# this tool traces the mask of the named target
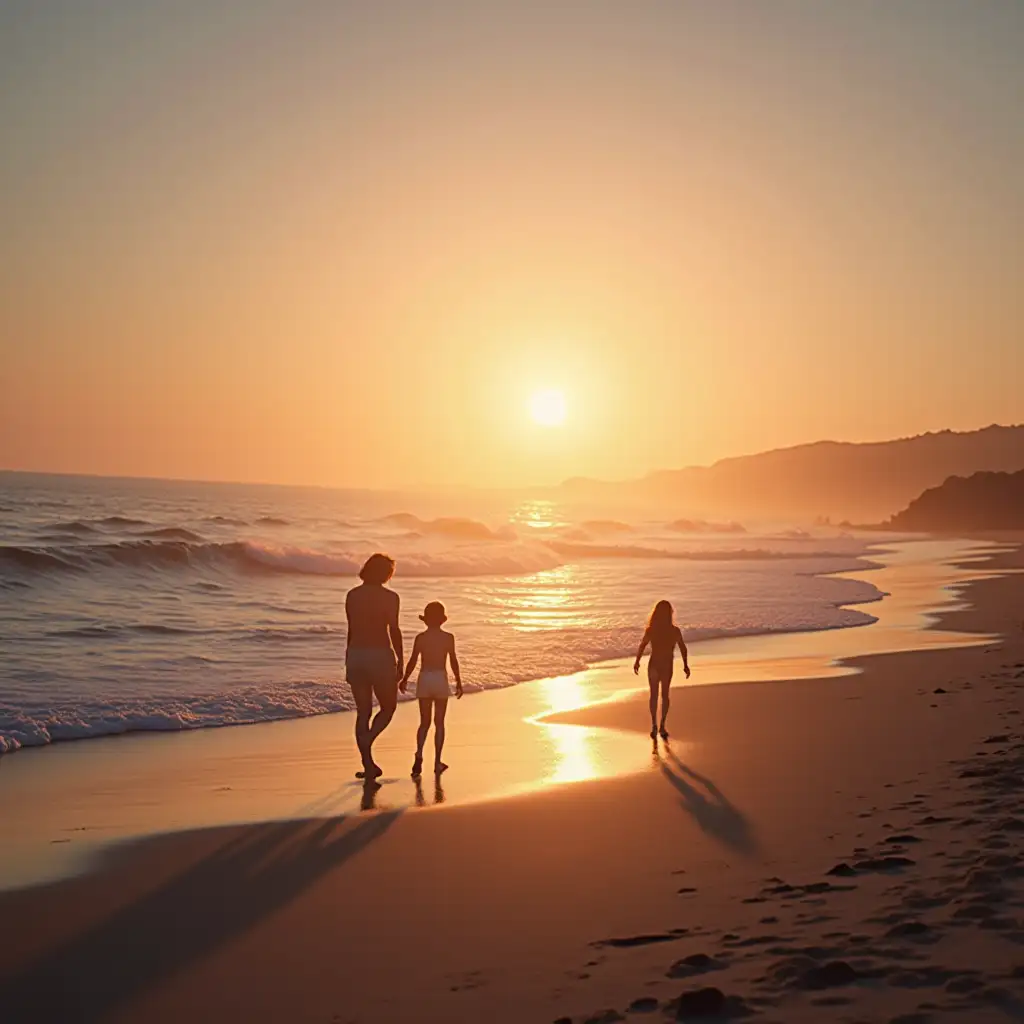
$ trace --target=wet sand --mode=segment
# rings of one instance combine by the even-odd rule
[[[969,607],[943,615],[941,629],[1007,635],[995,644],[868,657],[858,673],[778,682],[677,688],[668,746],[628,732],[649,729],[643,694],[561,713],[551,722],[568,733],[629,743],[643,770],[572,785],[535,785],[530,792],[420,814],[378,795],[379,813],[203,828],[101,849],[87,876],[0,895],[10,941],[0,954],[0,1002],[19,1020],[261,1020],[330,1021],[631,1019],[652,1005],[674,1017],[680,993],[711,984],[725,994],[724,1012],[770,1021],[933,1019],[1002,1020],[1017,1012],[1024,938],[1015,833],[1024,811],[1017,798],[1024,772],[1017,735],[1024,671],[1020,576],[972,583]],[[608,672],[605,697],[621,689],[621,664]],[[549,764],[600,764],[595,747],[590,761],[564,755]],[[1021,567],[1016,550],[993,564]],[[454,711],[501,696],[471,697]],[[831,633],[833,640],[876,628]],[[273,765],[283,786],[291,771]]]

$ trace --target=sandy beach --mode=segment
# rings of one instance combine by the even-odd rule
[[[0,747],[0,1024],[721,1024],[1024,1024],[1024,402],[1020,385],[1024,216],[1024,0],[864,2],[464,2],[39,0],[0,4]]]
[[[545,723],[587,739],[537,741],[524,755],[546,785],[510,770],[497,792],[460,782],[453,767],[448,807],[419,810],[396,784],[381,789],[374,814],[356,807],[316,806],[294,819],[224,823],[214,803],[183,782],[217,762],[166,755],[152,747],[151,772],[163,772],[164,785],[142,806],[138,794],[149,781],[129,739],[96,742],[92,777],[81,754],[82,781],[97,805],[125,807],[121,832],[166,833],[92,848],[84,874],[0,893],[7,928],[0,956],[0,1003],[6,1020],[613,1021],[619,1019],[814,1021],[1014,1020],[1024,1014],[1020,686],[1024,676],[1019,575],[979,578],[966,585],[964,606],[945,612],[937,629],[1001,638],[952,649],[872,654],[849,665],[789,680],[675,688],[670,741],[652,749],[644,693],[624,694],[622,665],[593,687],[549,701]],[[251,759],[229,781],[206,779],[207,791],[243,778],[257,789],[268,776],[285,785],[314,770],[299,730],[323,729],[337,715],[305,724],[224,730],[219,738],[169,737],[187,743],[244,743]],[[75,757],[57,750],[22,753],[4,763],[5,821],[59,787],[33,768],[29,754]],[[795,645],[777,655],[789,664],[828,639],[845,658],[847,638],[870,638],[873,626],[773,641]],[[502,699],[527,701],[531,684],[465,700],[451,731],[469,733],[469,708]],[[1023,567],[1018,546],[980,566],[985,572]],[[325,751],[321,771],[339,771],[344,753]],[[264,794],[264,819],[280,818],[272,793]],[[110,789],[111,760],[121,759],[121,786]],[[291,743],[293,761],[276,761],[270,750]],[[197,808],[191,823],[178,807],[190,793]],[[576,763],[574,785],[555,766]],[[960,575],[967,580],[980,568],[973,562]]]

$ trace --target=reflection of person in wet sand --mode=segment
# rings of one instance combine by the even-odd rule
[[[411,775],[418,779],[422,774],[423,749],[433,716],[435,740],[435,776],[448,769],[441,756],[445,739],[445,719],[448,700],[451,695],[447,666],[449,659],[456,682],[456,698],[462,698],[463,690],[459,665],[455,650],[454,636],[441,628],[447,619],[444,607],[440,602],[429,602],[420,618],[428,627],[415,638],[411,655],[400,685],[401,692],[406,692],[408,681],[419,658],[422,662],[416,688],[421,720],[417,735],[417,748]]]
[[[638,675],[642,656],[648,645],[652,648],[648,664],[648,676],[650,691],[651,737],[656,739],[658,734],[664,739],[668,738],[666,723],[670,704],[669,691],[673,673],[675,647],[679,647],[683,660],[685,676],[689,679],[691,672],[688,663],[688,653],[681,631],[675,624],[672,605],[666,600],[661,600],[655,605],[638,649],[633,671]],[[660,688],[662,710],[659,727],[657,722],[658,696]]]
[[[397,684],[402,675],[403,643],[399,623],[399,596],[385,586],[393,575],[395,563],[389,556],[377,552],[367,560],[359,574],[363,582],[348,592],[346,599],[346,612],[348,623],[346,655],[346,673],[356,704],[355,736],[363,767],[357,776],[371,782],[383,773],[372,759],[372,744],[393,718],[397,702]],[[371,725],[372,703],[375,695],[380,708]]]
[[[436,775],[434,781],[434,785],[433,804],[438,805],[445,803],[445,795],[442,783],[442,776]],[[416,776],[414,780],[416,799],[416,806],[423,807],[427,806],[427,800],[423,789],[422,776]]]

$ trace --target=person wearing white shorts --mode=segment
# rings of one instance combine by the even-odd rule
[[[451,692],[447,668],[449,661],[456,681],[455,699],[461,698],[463,691],[459,664],[455,650],[454,636],[441,628],[447,618],[443,604],[435,601],[428,604],[420,618],[428,627],[415,638],[411,655],[399,687],[402,692],[406,692],[409,680],[418,660],[422,659],[416,690],[420,711],[420,723],[417,733],[417,747],[411,775],[416,780],[422,775],[423,748],[433,719],[435,739],[435,775],[439,775],[448,768],[441,758],[446,733],[445,724],[447,705]]]
[[[416,685],[416,695],[419,700],[447,700],[452,696],[447,670],[427,670],[421,668]]]

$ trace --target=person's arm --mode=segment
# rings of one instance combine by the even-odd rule
[[[420,639],[418,635],[414,640],[412,651],[399,685],[400,692],[406,692],[408,681],[420,656]],[[402,664],[399,659],[399,666]]]
[[[397,677],[400,681],[402,677],[403,649],[403,639],[399,624],[400,597],[395,593],[390,619],[388,623],[389,634],[396,657],[396,669]]]
[[[641,659],[650,639],[649,634],[649,630],[645,630],[638,649],[633,669],[635,674],[639,674]]]
[[[681,630],[677,629],[677,641],[682,657],[684,669],[685,677],[690,679],[691,671],[688,662],[688,652]]]
[[[460,668],[455,648],[455,642],[454,635],[450,635],[449,646],[449,657],[456,683],[456,699],[463,697],[463,687],[461,679]]]
[[[351,590],[346,595],[345,603],[346,623],[346,654],[350,645],[351,625],[351,612],[350,608]]]

